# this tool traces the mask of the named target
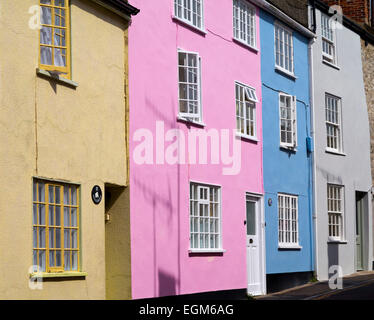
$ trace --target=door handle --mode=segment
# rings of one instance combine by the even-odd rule
[[[244,222],[244,225],[248,224],[247,223],[246,219]]]
[[[253,244],[253,239],[250,239],[249,242],[251,244]]]

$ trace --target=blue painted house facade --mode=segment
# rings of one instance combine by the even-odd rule
[[[265,200],[266,268],[268,292],[309,281],[314,272],[313,207],[313,165],[311,131],[311,123],[309,61],[309,44],[313,34],[306,28],[294,21],[283,21],[261,9],[260,18],[262,65],[263,141],[263,159]]]

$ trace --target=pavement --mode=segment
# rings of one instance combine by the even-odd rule
[[[360,272],[343,278],[343,289],[330,290],[328,281],[309,283],[305,285],[275,293],[264,296],[255,297],[256,300],[374,300],[374,272]]]

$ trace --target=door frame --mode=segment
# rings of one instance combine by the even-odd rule
[[[358,191],[356,191],[355,194],[355,268],[356,272],[359,271],[363,271],[367,269],[366,267],[366,263],[367,259],[364,244],[365,246],[365,233],[366,231],[364,227],[364,220],[366,217],[367,213],[365,209],[365,202],[367,198],[367,193]],[[361,230],[360,238],[361,260],[361,269],[358,268],[358,262],[357,239],[357,232],[358,224],[360,224]],[[359,222],[358,219],[358,206],[361,206],[360,211],[361,210],[359,219],[361,220]]]
[[[264,195],[262,194],[250,192],[245,192],[245,222],[247,219],[246,210],[247,196],[257,199],[258,208],[259,212],[258,211],[259,223],[258,221],[259,230],[258,237],[259,235],[260,259],[260,271],[262,275],[261,278],[261,294],[264,295],[267,293],[266,278],[266,255],[265,232],[264,199]],[[248,295],[248,262],[246,257],[246,289]],[[245,235],[247,238],[247,228],[245,228]],[[247,250],[247,242],[245,242],[245,250]],[[247,251],[246,254],[247,257]]]

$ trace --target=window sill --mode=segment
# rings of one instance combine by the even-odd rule
[[[327,148],[325,150],[326,153],[337,155],[340,156],[347,156],[346,154],[333,149]]]
[[[172,20],[181,24],[193,30],[194,31],[196,31],[201,34],[205,36],[207,33],[208,32],[204,29],[201,29],[195,26],[190,22],[186,20],[184,20],[174,15],[172,15]]]
[[[340,67],[335,64],[325,60],[322,58],[322,62],[327,65],[337,70],[340,70]]]
[[[295,74],[291,73],[288,71],[280,67],[276,66],[275,67],[275,71],[292,79],[293,80],[297,80],[297,76],[296,78]]]
[[[348,242],[344,240],[332,239],[330,239],[326,242],[329,244],[348,244]]]
[[[46,77],[59,83],[62,84],[75,88],[79,87],[78,86],[78,83],[72,80],[67,79],[62,77],[58,75],[53,75],[49,72],[45,70],[38,68],[37,67],[36,72],[38,76]]]
[[[278,248],[280,250],[300,250],[304,247],[297,245],[288,245],[290,246],[284,245],[279,245]]]
[[[30,278],[34,277],[39,278],[64,278],[81,277],[85,277],[87,276],[87,272],[69,272],[53,273],[41,272],[39,273],[32,273],[30,274]]]
[[[248,44],[241,40],[234,37],[232,38],[234,42],[238,43],[238,44],[243,46],[247,48],[256,53],[260,52],[259,51],[259,49]]]
[[[190,249],[189,248],[188,253],[195,254],[222,254],[226,252],[226,250],[222,249]]]
[[[258,137],[253,137],[243,134],[239,133],[236,133],[236,137],[240,138],[241,139],[246,140],[257,143],[260,141],[256,138]]]
[[[192,121],[179,116],[177,117],[177,121],[184,122],[184,123],[200,127],[205,127],[206,125],[205,123],[201,122]]]
[[[286,145],[282,145],[281,143],[280,148],[286,151],[293,152],[297,152],[297,147],[290,146]]]

